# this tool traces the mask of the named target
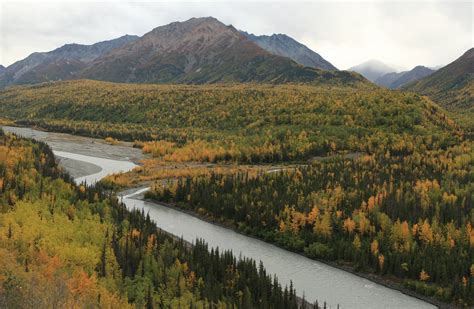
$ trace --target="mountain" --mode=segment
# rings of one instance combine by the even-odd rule
[[[396,72],[391,72],[383,75],[377,78],[374,82],[375,84],[389,88],[393,88],[390,86],[398,79],[408,72],[406,71],[398,73]]]
[[[460,57],[448,65],[441,68],[434,73],[418,81],[407,84],[402,88],[428,96],[434,101],[448,110],[452,117],[464,128],[466,136],[471,139],[474,139],[474,48],[471,48]]]
[[[445,66],[443,65],[436,65],[438,66],[428,67],[431,69],[435,71],[440,69],[441,68]]]
[[[345,71],[327,71],[303,66],[289,58],[268,52],[230,25],[226,26],[215,18],[207,17],[205,18],[193,18],[184,22],[176,22],[156,28],[141,37],[128,35],[114,40],[102,42],[91,45],[68,44],[47,53],[34,53],[24,59],[13,64],[7,68],[4,74],[0,75],[0,88],[11,85],[32,84],[52,81],[78,79],[89,79],[129,83],[179,83],[200,84],[234,82],[299,83],[316,83],[336,85],[367,83],[361,75]]]
[[[388,88],[395,89],[399,88],[406,84],[420,79],[430,75],[435,71],[429,68],[422,66],[417,66],[409,71],[404,71],[398,73],[394,72],[386,74],[376,79],[375,82],[377,85],[384,86]]]
[[[109,53],[96,59],[83,71],[78,76],[82,78],[118,82],[153,83],[191,83],[198,84],[222,82],[270,82],[274,83],[291,82],[304,82],[347,83],[364,81],[361,77],[347,72],[328,72],[302,66],[288,58],[272,54],[260,47],[238,31],[232,26],[227,26],[211,16],[205,18],[193,18],[184,22],[176,22],[156,28],[135,41],[113,50]]]
[[[362,75],[374,83],[376,79],[388,73],[394,72],[395,70],[387,65],[379,61],[375,60],[370,60],[363,63],[348,69],[349,71],[353,71],[358,73]]]
[[[325,70],[337,70],[337,68],[327,61],[317,53],[290,37],[284,34],[274,34],[270,36],[264,35],[257,36],[253,34],[250,34],[242,30],[241,33],[265,50],[273,54],[287,57],[304,66]]]
[[[0,65],[0,74],[2,74],[6,69],[3,65]]]
[[[68,44],[49,52],[40,52],[34,53],[22,60],[16,62],[5,69],[4,73],[0,78],[0,87],[15,84],[29,84],[50,81],[69,79],[85,67],[88,63],[114,49],[136,40],[137,36],[126,35],[119,38],[107,41],[99,42],[92,45]]]
[[[453,62],[440,69],[434,73],[418,81],[406,85],[403,89],[414,91],[430,97],[439,104],[448,109],[456,109],[473,108],[474,104],[474,48],[471,48],[460,57]]]

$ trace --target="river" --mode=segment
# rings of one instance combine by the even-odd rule
[[[299,296],[305,295],[306,299],[311,302],[316,299],[321,303],[326,300],[329,308],[336,308],[338,304],[343,308],[435,308],[433,305],[355,275],[322,263],[282,249],[270,244],[238,233],[231,230],[202,220],[178,210],[137,199],[147,188],[142,188],[122,196],[123,201],[129,209],[135,208],[144,209],[161,229],[183,238],[191,242],[199,238],[205,239],[210,246],[226,250],[231,250],[237,255],[241,254],[262,262],[269,273],[276,274],[280,282],[284,285],[292,281]],[[129,159],[141,157],[134,150],[126,149],[122,146],[114,146],[105,144],[98,140],[62,134],[59,142],[57,138],[57,133],[49,133],[28,129],[9,128],[5,126],[5,131],[13,131],[18,134],[34,138],[40,135],[42,140],[50,144],[55,154],[62,160],[67,159],[65,168],[72,171],[81,176],[76,177],[76,182],[82,182],[93,183],[108,174],[133,169],[136,165]],[[83,147],[77,145],[94,145],[94,149],[85,151]],[[94,155],[86,155],[88,151]]]

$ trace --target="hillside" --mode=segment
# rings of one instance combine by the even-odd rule
[[[94,61],[77,76],[84,78],[116,82],[151,83],[183,83],[202,84],[222,82],[269,82],[273,83],[296,82],[355,83],[363,81],[362,77],[346,72],[325,72],[301,66],[288,58],[274,55],[266,51],[244,36],[232,26],[227,26],[212,17],[207,18],[193,18],[184,22],[176,22],[156,28],[136,41],[116,49]]]
[[[372,87],[359,88],[345,87],[323,87],[288,85],[257,85],[253,84],[193,86],[187,85],[130,85],[93,81],[70,81],[32,86],[13,87],[0,92],[0,114],[23,123],[36,124],[48,129],[102,137],[110,136],[126,140],[168,140],[177,143],[179,147],[196,147],[205,152],[206,144],[209,149],[209,157],[215,160],[230,159],[249,162],[307,159],[312,156],[344,151],[372,151],[382,144],[389,149],[398,145],[401,140],[416,143],[414,139],[437,136],[432,148],[439,142],[450,144],[458,134],[455,125],[429,101],[416,95],[390,91]],[[205,142],[200,144],[194,145],[197,141]]]
[[[411,83],[403,87],[406,90],[413,91],[423,95],[427,95],[434,101],[449,111],[452,115],[468,132],[471,137],[474,137],[474,49],[473,47],[456,60],[427,77],[422,79],[417,82]]]
[[[373,82],[378,78],[384,75],[395,71],[394,69],[387,65],[377,60],[370,60],[350,68],[347,70],[350,71],[357,72],[369,80]]]
[[[338,69],[317,53],[294,39],[284,34],[274,34],[270,36],[264,35],[256,35],[241,31],[241,33],[265,50],[273,54],[287,57],[304,66],[325,70],[336,70]]]
[[[460,57],[451,63],[435,72],[431,75],[417,82],[405,86],[404,89],[417,92],[421,94],[430,96],[435,101],[447,109],[471,109],[474,105],[474,48],[471,48]]]
[[[412,69],[413,70],[400,72],[398,73],[394,72],[386,74],[376,79],[375,82],[377,85],[384,86],[391,89],[397,89],[407,84],[421,79],[431,74],[436,71],[429,68],[422,66],[417,66]]]
[[[107,41],[100,42],[90,45],[72,44],[68,44],[49,52],[42,52],[34,53],[22,60],[16,62],[6,68],[3,75],[0,75],[0,87],[16,84],[31,84],[50,81],[54,81],[75,78],[73,77],[89,63],[98,57],[105,54],[111,50],[124,45],[137,39],[137,36],[126,35],[119,38]]]

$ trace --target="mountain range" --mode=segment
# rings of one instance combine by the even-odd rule
[[[317,53],[290,37],[284,34],[262,35],[259,36],[242,31],[240,32],[245,35],[245,36],[270,53],[282,56],[287,57],[304,66],[325,70],[336,70],[338,69]]]
[[[0,74],[2,74],[6,69],[3,65],[0,65]]]
[[[280,44],[270,43],[271,48],[278,46],[278,51],[263,48],[232,26],[228,26],[211,17],[193,18],[184,22],[174,22],[167,25],[158,27],[140,37],[127,35],[114,40],[89,45],[69,44],[47,53],[35,53],[9,66],[4,73],[0,75],[0,87],[18,84],[32,84],[41,82],[72,79],[91,79],[116,82],[151,83],[187,83],[198,84],[228,82],[261,82],[278,83],[293,82],[339,84],[364,83],[364,79],[359,75],[344,71],[324,71],[319,68],[335,68],[316,53],[312,52],[303,45],[286,36],[278,35]],[[303,63],[309,61],[313,67],[304,66],[298,63],[293,58]]]
[[[138,36],[125,35],[119,38],[107,41],[99,42],[91,45],[71,44],[67,44],[52,51],[48,52],[37,52],[30,55],[25,59],[18,61],[6,68],[0,76],[0,87],[15,84],[29,84],[57,80],[71,79],[74,76],[95,59],[105,54],[111,50],[122,46],[138,39]]]
[[[350,68],[347,70],[356,72],[360,74],[369,80],[374,82],[380,77],[384,75],[396,71],[393,68],[377,60],[370,60]]]
[[[398,72],[393,72],[389,73],[377,78],[374,82],[378,85],[386,87],[392,89],[396,89],[401,87],[409,83],[423,78],[432,74],[435,70],[422,66],[415,66],[412,70],[408,71]]]

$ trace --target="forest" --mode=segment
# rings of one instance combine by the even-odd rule
[[[449,117],[447,112],[428,98],[413,93],[386,90],[366,85],[354,87],[332,86],[238,84],[218,85],[134,85],[81,80],[9,88],[0,92],[0,112],[4,122],[99,138],[110,144],[130,141],[147,155],[139,167],[128,173],[109,176],[95,188],[74,187],[69,180],[60,180],[72,188],[68,194],[62,193],[65,217],[86,212],[80,218],[98,218],[103,227],[96,246],[113,260],[120,276],[111,275],[111,269],[103,279],[98,264],[102,255],[95,255],[95,267],[89,266],[88,276],[95,274],[98,284],[104,284],[120,301],[141,306],[151,303],[172,306],[190,304],[197,307],[233,305],[239,307],[296,306],[294,290],[289,286],[287,292],[252,261],[239,261],[227,253],[209,251],[199,240],[192,249],[155,229],[144,214],[130,213],[105,192],[152,183],[152,187],[145,197],[182,209],[293,251],[362,273],[375,275],[442,302],[468,307],[474,306],[474,212],[473,208],[474,176],[474,144],[465,130]],[[22,192],[41,191],[29,179],[13,182],[18,189],[5,191],[3,205],[15,204]],[[146,255],[150,235],[160,241],[153,242],[154,254]],[[202,259],[219,261],[220,269],[211,269]],[[50,208],[50,203],[33,194],[33,202]],[[9,235],[8,223],[3,225],[4,235]],[[15,213],[4,205],[6,214]],[[171,283],[159,286],[160,279]],[[199,249],[199,260],[192,254]]]
[[[400,142],[416,144],[415,138],[431,138],[435,145],[445,147],[455,144],[463,137],[463,131],[448,117],[442,109],[426,98],[415,94],[391,91],[364,85],[356,87],[342,86],[274,85],[248,84],[222,85],[147,85],[119,84],[82,80],[13,87],[0,91],[0,114],[20,125],[34,126],[53,131],[136,142],[136,146],[143,146],[145,142],[159,143],[146,146],[159,149],[151,153],[168,161],[189,161],[216,162],[229,161],[252,164],[269,162],[306,160],[312,157],[344,152],[365,152],[372,153],[381,145],[397,148]],[[429,142],[424,145],[433,148]]]
[[[298,308],[298,303],[293,286],[282,287],[275,278],[267,274],[262,264],[246,258],[241,259],[228,252],[222,252],[217,248],[210,249],[203,240],[197,240],[191,245],[158,229],[147,214],[137,211],[128,211],[115,195],[108,193],[99,185],[92,187],[74,184],[69,175],[59,168],[51,149],[44,143],[4,134],[0,129],[0,307],[7,308],[35,307],[40,308],[60,307],[153,308]]]
[[[419,140],[416,147],[399,147],[399,152],[392,152],[387,148],[381,148],[376,153],[353,159],[337,157],[307,166],[283,170],[277,173],[263,173],[258,174],[240,173],[228,175],[215,173],[208,175],[186,177],[166,185],[156,182],[146,197],[180,208],[193,211],[203,217],[223,223],[240,231],[314,258],[351,266],[357,271],[378,274],[400,282],[406,287],[443,301],[469,307],[474,304],[474,198],[473,143],[468,141],[443,149],[429,150],[428,141]]]

